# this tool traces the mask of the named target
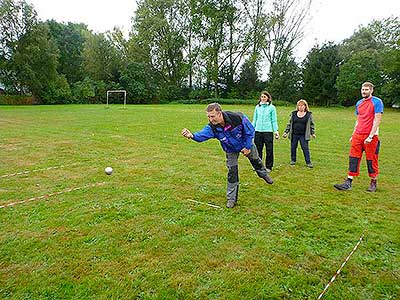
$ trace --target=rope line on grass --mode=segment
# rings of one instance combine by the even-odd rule
[[[50,197],[66,193],[74,191],[93,187],[101,186],[107,183],[105,182],[97,182],[97,183],[85,185],[86,186],[77,187],[73,188],[69,188],[65,190],[52,193],[43,195],[42,196],[34,197],[23,200],[19,200],[3,205],[0,206],[0,209],[3,208],[9,207],[33,201],[44,199],[46,199]]]
[[[353,254],[355,252],[362,241],[364,236],[364,232],[360,237],[357,243],[349,254],[331,279],[325,287],[317,299],[317,300],[321,299],[333,282],[340,273],[347,262]]]
[[[186,199],[186,200],[194,203],[207,205],[214,208],[223,209],[219,206],[208,203],[198,201],[191,199]]]
[[[72,163],[74,164],[64,165],[54,166],[46,168],[37,169],[33,170],[28,170],[14,173],[10,174],[1,175],[0,178],[5,178],[10,177],[27,174],[35,172],[44,171],[49,170],[56,169],[73,166],[79,164],[77,163]]]

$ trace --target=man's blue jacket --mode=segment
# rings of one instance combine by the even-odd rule
[[[218,125],[214,125],[210,123],[207,125],[200,131],[193,134],[193,139],[197,142],[202,142],[212,138],[218,139],[224,151],[228,153],[239,152],[244,148],[248,149],[252,148],[255,130],[251,122],[244,114],[227,111],[222,112],[225,123],[224,127]]]

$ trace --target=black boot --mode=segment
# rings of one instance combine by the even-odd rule
[[[376,192],[377,188],[377,183],[376,179],[371,179],[370,184],[367,190],[369,192]]]
[[[347,178],[344,182],[343,184],[335,184],[334,187],[339,190],[351,190],[352,180],[353,179]]]

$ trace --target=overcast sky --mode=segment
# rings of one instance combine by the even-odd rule
[[[314,0],[311,11],[312,18],[306,28],[306,37],[297,50],[296,55],[303,58],[315,43],[321,44],[327,41],[339,42],[348,37],[361,25],[365,25],[369,23],[374,19],[380,19],[392,16],[400,17],[400,0]],[[41,20],[54,19],[61,22],[86,23],[91,30],[98,32],[104,32],[108,30],[112,30],[115,25],[123,30],[127,36],[131,26],[131,22],[136,6],[136,0],[114,0],[110,1],[94,0],[26,0],[33,5]]]

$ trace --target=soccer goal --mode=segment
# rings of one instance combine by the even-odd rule
[[[106,108],[109,108],[109,99],[111,94],[123,94],[124,100],[123,107],[125,110],[126,106],[126,94],[127,96],[126,90],[108,90],[107,93],[107,101]]]

